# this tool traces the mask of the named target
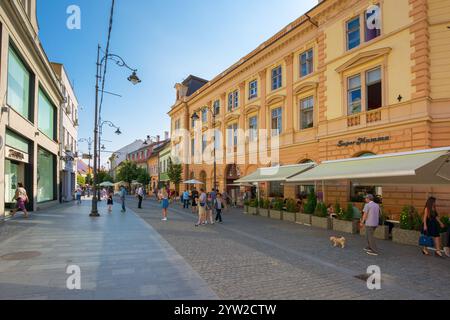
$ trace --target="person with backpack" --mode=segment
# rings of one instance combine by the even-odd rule
[[[23,212],[25,218],[28,218],[29,216],[28,212],[26,208],[26,203],[28,203],[29,199],[28,200],[27,192],[22,183],[18,183],[18,187],[15,194],[14,199],[15,201],[16,199],[16,207],[11,213],[11,217],[15,217],[13,216],[19,211]]]

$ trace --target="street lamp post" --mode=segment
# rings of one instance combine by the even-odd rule
[[[92,155],[91,151],[92,149],[92,145],[93,141],[91,137],[88,138],[90,139],[84,139],[86,138],[80,139],[78,141],[79,143],[86,142],[88,143],[88,147],[89,155],[88,153],[89,158],[88,169],[88,174],[90,174],[91,168],[91,161]]]
[[[141,81],[137,75],[137,70],[130,68],[120,56],[113,54],[106,53],[100,61],[100,54],[101,48],[98,44],[97,61],[96,83],[95,90],[95,104],[94,127],[94,181],[93,192],[92,207],[90,215],[92,217],[99,217],[98,208],[98,198],[97,194],[98,176],[99,162],[98,164],[99,156],[99,151],[100,147],[99,138],[100,134],[99,117],[99,103],[98,105],[99,97],[99,84],[100,80],[105,81],[105,79],[102,79],[101,73],[103,64],[106,60],[110,60],[115,61],[118,66],[127,68],[132,71],[132,74],[128,77],[128,81],[135,85],[141,82]],[[115,133],[120,133],[119,129]]]
[[[214,159],[213,164],[213,187],[214,191],[217,190],[217,172],[216,151],[216,128],[215,130],[216,122],[216,115],[215,108],[213,107],[206,106],[201,109],[206,109],[212,113],[213,124],[212,124],[214,132],[213,139],[214,143],[213,148],[213,155]],[[192,120],[197,121],[201,118],[199,116],[195,111],[191,118]]]

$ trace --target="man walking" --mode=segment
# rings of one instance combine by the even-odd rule
[[[364,249],[368,255],[378,256],[378,249],[376,244],[374,235],[375,231],[379,224],[380,212],[380,206],[374,202],[374,196],[370,194],[365,197],[366,204],[363,210],[363,216],[360,224],[361,228],[366,228],[366,236],[368,247]]]
[[[189,209],[189,198],[190,196],[188,191],[186,190],[185,190],[182,195],[183,204],[183,208],[185,209]]]
[[[121,212],[124,213],[126,212],[125,204],[126,190],[124,186],[121,186],[120,192],[119,193],[122,205],[122,209]]]
[[[138,201],[138,209],[142,209],[142,203],[144,195],[144,191],[142,186],[139,186],[139,187],[137,191]]]

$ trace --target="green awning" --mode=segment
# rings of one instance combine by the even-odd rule
[[[326,161],[310,170],[296,175],[287,180],[288,183],[301,183],[319,181],[344,180],[350,180],[361,183],[366,183],[372,185],[404,184],[411,185],[437,185],[450,184],[450,148],[445,148],[433,149],[401,153],[333,161]]]
[[[316,165],[315,163],[305,163],[307,164],[302,164],[282,166],[264,168],[260,168],[251,174],[247,176],[235,181],[236,184],[243,183],[268,182],[285,181],[289,178],[300,173],[310,169]]]

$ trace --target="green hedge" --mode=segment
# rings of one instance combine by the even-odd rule
[[[327,217],[328,215],[327,207],[324,202],[319,202],[316,207],[315,212],[314,210],[314,215],[318,217]]]
[[[307,201],[305,205],[304,206],[304,213],[309,214],[314,214],[315,210],[317,206],[317,197],[315,193],[316,192],[310,192],[312,193],[308,194]]]
[[[422,219],[419,214],[416,208],[412,206],[405,206],[402,211],[400,217],[400,228],[406,230],[410,230],[421,231],[423,223]]]

